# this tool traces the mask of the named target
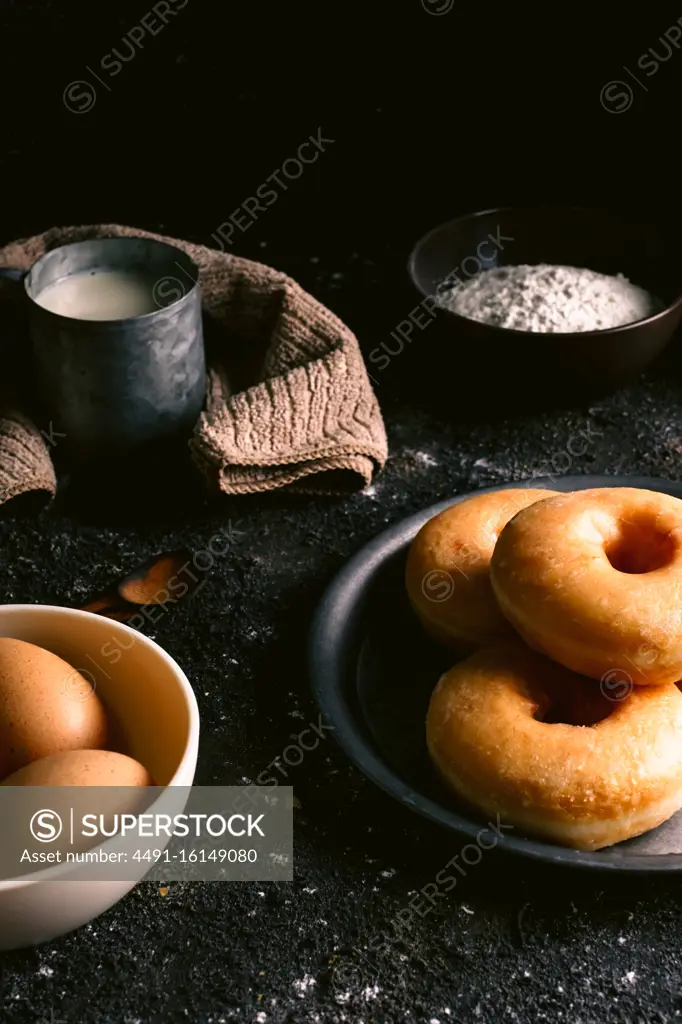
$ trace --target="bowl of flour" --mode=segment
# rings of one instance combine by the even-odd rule
[[[501,208],[459,217],[428,232],[414,247],[407,270],[420,299],[399,334],[405,348],[415,346],[438,360],[438,372],[466,378],[472,392],[496,384],[498,393],[521,393],[523,386],[547,392],[602,392],[626,383],[645,370],[670,342],[682,319],[682,262],[673,233],[614,212],[564,207],[544,208]]]
[[[569,333],[608,330],[648,318],[665,308],[661,301],[620,274],[614,275],[602,274],[586,268],[545,264],[529,265],[522,264],[484,270],[462,283],[443,287],[438,293],[442,307],[459,315],[498,327],[521,331],[541,333]]]

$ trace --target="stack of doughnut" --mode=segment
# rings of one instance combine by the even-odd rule
[[[426,523],[413,541],[407,560],[406,585],[410,602],[426,630],[462,658],[440,678],[431,697],[426,724],[427,750],[443,782],[467,805],[530,834],[581,850],[595,850],[632,838],[660,825],[682,807],[682,690],[682,590],[682,501],[666,494],[630,488],[608,488],[559,493],[543,489],[518,488],[486,493],[458,502]]]

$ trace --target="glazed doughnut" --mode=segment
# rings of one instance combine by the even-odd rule
[[[464,652],[512,636],[513,632],[500,611],[491,588],[489,573],[490,559],[499,534],[508,521],[520,510],[557,492],[544,489],[510,488],[473,496],[451,506],[427,522],[413,540],[408,556],[406,570],[406,586],[411,605],[424,626],[437,639]]]
[[[656,827],[682,807],[682,694],[674,683],[655,687],[631,687],[620,701],[604,697],[597,682],[579,676],[517,642],[477,652],[442,676],[431,698],[426,725],[428,751],[441,777],[459,797],[488,816],[499,814],[501,822],[577,849],[594,850],[623,841]]]
[[[491,580],[501,610],[529,644],[574,671],[599,679],[619,671],[641,686],[682,680],[682,500],[661,493],[629,488],[587,489],[560,495],[522,511],[501,533],[491,563]]]

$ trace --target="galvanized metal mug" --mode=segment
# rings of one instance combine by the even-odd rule
[[[130,237],[95,239],[64,245],[41,256],[27,273],[0,270],[2,276],[22,279],[29,306],[29,321],[35,370],[46,414],[51,418],[54,432],[72,455],[84,456],[123,451],[189,434],[198,417],[205,397],[205,361],[198,267],[182,250],[153,239]],[[114,270],[141,274],[152,288],[155,308],[141,315],[103,320],[77,318],[48,310],[37,301],[44,290],[70,276]]]

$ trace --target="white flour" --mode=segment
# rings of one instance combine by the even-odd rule
[[[468,281],[440,295],[440,302],[446,308],[471,319],[506,328],[537,333],[580,332],[607,329],[642,319],[657,311],[659,306],[648,292],[632,284],[621,274],[611,276],[580,268],[540,264],[496,268],[477,274]]]

